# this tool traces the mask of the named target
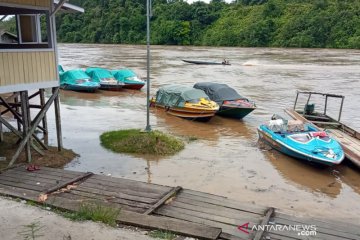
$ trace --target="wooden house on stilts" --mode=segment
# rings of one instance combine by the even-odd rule
[[[15,18],[16,31],[14,39],[10,42],[0,42],[0,145],[3,140],[3,128],[6,127],[19,138],[17,150],[11,158],[9,165],[13,165],[18,158],[21,152],[25,150],[27,162],[31,162],[31,148],[42,155],[47,146],[43,140],[39,138],[36,132],[41,131],[44,135],[48,134],[46,114],[51,105],[54,105],[57,137],[57,143],[59,151],[62,149],[62,142],[59,93],[58,61],[57,50],[55,20],[55,14],[58,10],[74,12],[84,12],[82,8],[69,4],[64,0],[0,0],[0,22],[7,18]],[[51,94],[46,100],[45,95],[45,89],[51,89]],[[38,99],[39,104],[30,103],[29,99]],[[36,115],[30,109],[39,109]],[[9,114],[13,116],[14,121],[8,117]]]

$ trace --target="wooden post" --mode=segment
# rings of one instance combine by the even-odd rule
[[[341,118],[343,106],[344,100],[345,97],[343,95],[342,99],[339,113],[338,119],[339,123]]]
[[[60,109],[59,92],[59,87],[54,87],[52,90],[54,95],[55,93],[56,95],[54,99],[55,114],[56,126],[57,137],[58,147],[58,151],[61,151],[63,147],[62,140],[61,123]]]
[[[296,112],[296,107],[299,94],[299,92],[297,92],[296,98],[294,104],[294,109]]]
[[[45,113],[43,120],[42,118],[42,125],[44,130],[43,131],[44,135],[47,135],[48,133],[47,118]],[[41,108],[43,108],[45,104],[45,93],[44,95],[45,90],[43,89],[38,90],[40,91],[40,102]]]
[[[325,101],[325,106],[324,111],[324,115],[326,115],[327,109],[328,97],[326,94]]]
[[[55,98],[58,94],[59,92],[59,88],[53,88],[54,94],[49,98],[44,107],[37,115],[34,119],[33,124],[30,129],[28,133],[22,140],[16,152],[12,158],[9,164],[11,167],[19,156],[21,152],[24,148],[29,139],[34,132],[36,128],[43,118],[44,115],[49,108],[53,102]]]
[[[22,125],[20,121],[19,120],[18,118],[17,121],[17,125],[18,131],[21,131],[21,125]],[[19,96],[15,96],[14,101],[15,104],[18,104],[19,102]],[[15,108],[16,113],[17,112],[19,112],[19,108],[17,105]]]
[[[20,92],[21,104],[21,108],[23,127],[23,138],[25,138],[28,133],[29,129],[28,108],[28,92],[26,91],[22,91]],[[26,153],[25,151],[27,163],[28,162],[31,162],[31,151],[30,147],[31,137],[29,137],[25,143],[26,143],[25,148],[26,146]]]
[[[1,122],[0,125],[0,142],[3,142],[3,127]]]

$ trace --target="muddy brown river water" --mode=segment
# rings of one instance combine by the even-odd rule
[[[360,114],[359,110],[360,98],[360,50],[300,49],[238,48],[225,48],[153,46],[151,67],[152,95],[162,84],[177,83],[191,86],[197,81],[213,81],[226,83],[257,103],[258,109],[241,121],[216,117],[208,123],[201,123],[189,121],[166,115],[163,111],[151,110],[151,124],[153,128],[172,133],[178,136],[193,137],[198,139],[187,144],[185,149],[175,156],[156,159],[145,156],[133,156],[112,153],[100,146],[99,135],[105,131],[129,128],[145,128],[146,97],[145,90],[137,91],[82,93],[67,91],[61,91],[61,108],[64,145],[80,154],[79,158],[66,166],[67,169],[107,174],[114,176],[174,186],[179,185],[184,187],[226,196],[250,204],[268,205],[317,217],[329,217],[360,222],[360,171],[352,168],[346,164],[332,168],[321,169],[285,156],[275,151],[262,148],[259,143],[256,129],[258,125],[268,120],[273,113],[283,114],[283,108],[292,106],[296,90],[309,90],[342,94],[346,96],[342,120],[353,127],[360,130]],[[114,69],[126,66],[133,69],[142,77],[146,77],[146,46],[107,45],[59,44],[60,62],[65,69],[94,66],[104,67]],[[185,59],[221,60],[226,57],[232,66],[202,66],[187,64],[180,60]],[[337,102],[331,104],[331,113],[336,115]],[[50,128],[54,129],[53,114],[49,114]],[[50,142],[55,143],[55,131],[51,131]]]

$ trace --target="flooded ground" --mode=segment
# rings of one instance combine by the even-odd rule
[[[257,103],[258,109],[241,121],[216,117],[208,123],[201,123],[189,121],[166,115],[163,111],[151,111],[151,127],[182,136],[196,137],[197,140],[187,144],[185,149],[176,156],[157,159],[112,153],[100,146],[99,135],[105,131],[128,128],[145,128],[146,91],[99,92],[94,94],[61,91],[61,108],[64,145],[81,155],[77,160],[69,164],[66,168],[71,170],[90,171],[172,186],[179,185],[184,187],[222,195],[251,204],[267,205],[320,217],[335,217],[339,219],[359,221],[360,207],[360,172],[343,165],[333,168],[320,169],[285,156],[277,152],[259,147],[256,128],[260,124],[268,120],[273,113],[283,114],[283,108],[293,106],[296,90],[307,90],[328,92],[346,95],[342,120],[355,128],[360,129],[359,96],[360,82],[360,51],[349,50],[240,48],[169,47],[155,46],[152,49],[152,95],[162,84],[177,83],[191,86],[197,81],[213,81],[226,83]],[[76,45],[72,44],[59,46],[60,62],[66,69],[93,66],[98,66],[114,69],[126,66],[133,69],[142,77],[146,77],[146,50],[144,46],[100,45]],[[200,66],[183,63],[181,59],[221,60],[227,58],[232,66]],[[54,129],[53,114],[49,114],[50,128]],[[335,117],[339,103],[330,107]],[[55,143],[55,130],[49,140]]]

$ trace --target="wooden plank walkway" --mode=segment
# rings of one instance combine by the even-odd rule
[[[181,235],[194,237],[200,239],[221,239],[225,240],[242,239],[327,239],[331,240],[344,239],[360,240],[360,227],[349,223],[340,223],[329,221],[301,218],[280,213],[276,209],[256,206],[251,204],[244,204],[224,197],[177,187],[171,187],[111,177],[88,173],[42,167],[39,171],[29,172],[23,167],[18,167],[6,171],[0,174],[0,194],[43,203],[65,210],[76,211],[83,203],[94,202],[122,209],[117,219],[119,223],[151,229],[159,229],[172,231]],[[259,229],[252,229],[257,226],[286,226],[301,225],[301,229],[305,229],[308,224],[316,225],[316,236],[301,236],[297,230],[283,231],[279,228]]]

